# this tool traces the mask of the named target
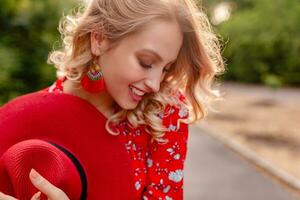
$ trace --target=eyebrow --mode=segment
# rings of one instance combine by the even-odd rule
[[[151,49],[147,49],[145,48],[140,50],[143,51],[148,52],[154,55],[159,61],[163,61],[162,57],[155,51]],[[175,62],[176,60],[177,59],[171,61],[167,64]]]

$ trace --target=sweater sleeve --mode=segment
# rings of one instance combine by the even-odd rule
[[[168,140],[168,142],[164,144],[160,144],[156,141],[150,144],[148,153],[147,158],[147,175],[146,186],[144,191],[142,195],[143,200],[179,200],[183,199],[183,176],[184,164],[186,156],[187,150],[188,128],[187,124],[179,121],[179,119],[184,119],[188,117],[188,112],[186,108],[168,107],[162,117],[163,123],[167,128],[167,130],[162,138]]]

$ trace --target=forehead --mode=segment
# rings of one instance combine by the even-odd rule
[[[157,53],[164,61],[168,61],[172,60],[176,58],[181,47],[183,39],[183,36],[179,26],[176,22],[172,21],[168,21],[156,20],[148,24],[144,27],[138,32],[124,39],[123,44],[126,49],[127,47],[129,51],[139,52],[147,54],[154,54],[149,51],[144,50],[149,49]]]

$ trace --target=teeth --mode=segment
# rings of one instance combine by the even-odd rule
[[[141,96],[145,94],[141,91],[136,89],[137,88],[130,87],[131,91],[135,94],[139,96]]]

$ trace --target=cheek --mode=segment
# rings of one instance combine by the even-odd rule
[[[136,59],[131,57],[132,58],[130,58],[119,64],[118,70],[116,72],[116,77],[114,77],[119,79],[119,81],[123,81],[125,83],[129,84],[140,81],[143,79],[145,72],[139,64],[139,63]]]
[[[103,72],[105,81],[111,86],[109,86],[112,90],[112,87],[123,87],[126,83],[128,87],[128,85],[139,81],[142,80],[145,75],[146,71],[140,66],[139,61],[134,52],[132,52],[131,48],[121,47],[120,47],[111,51],[106,54],[101,58],[100,58],[103,64]],[[115,91],[118,88],[114,88]],[[118,84],[117,86],[114,84]]]
[[[143,70],[139,65],[139,64],[136,59],[132,58],[130,59],[121,59],[114,61],[116,62],[111,62],[107,68],[103,68],[103,72],[105,81],[110,92],[118,92],[118,91],[122,92],[125,88],[123,88],[133,83],[138,82],[142,80],[145,72]]]

